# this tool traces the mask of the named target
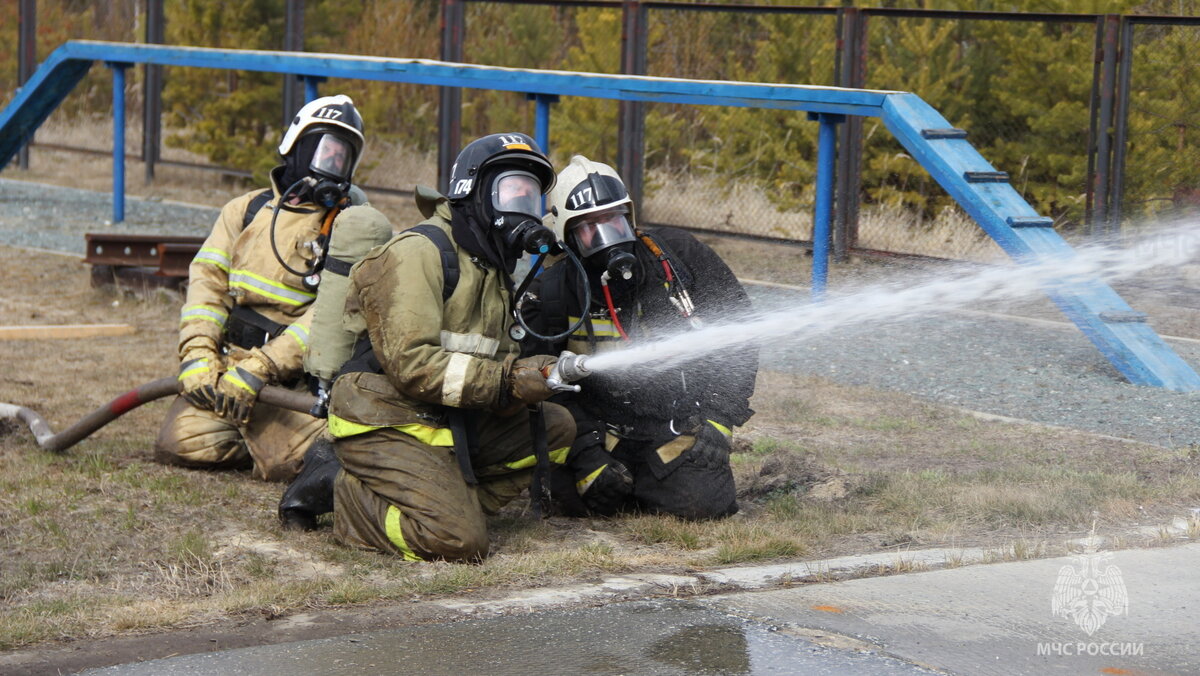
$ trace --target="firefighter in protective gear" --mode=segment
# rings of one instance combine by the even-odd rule
[[[541,197],[554,182],[554,171],[536,143],[523,133],[492,134],[466,145],[454,163],[446,196],[418,197],[418,204],[428,220],[375,249],[353,267],[344,323],[365,332],[356,355],[334,382],[329,403],[329,427],[342,468],[334,482],[334,535],[343,544],[399,555],[409,560],[475,561],[487,555],[489,547],[485,518],[529,487],[536,462],[530,408],[553,394],[544,380],[557,360],[544,356],[519,359],[519,346],[510,336],[513,269],[522,252],[540,247],[554,235],[541,224]],[[572,418],[565,409],[548,403],[541,409],[550,460],[564,456],[575,434]]]
[[[333,229],[352,219],[378,220],[386,217],[365,204],[365,196],[349,183],[363,148],[362,120],[349,96],[320,97],[301,108],[286,131],[279,148],[284,163],[271,171],[271,190],[250,192],[227,203],[190,267],[187,295],[181,314],[179,342],[181,396],[171,406],[155,444],[155,458],[162,462],[200,468],[252,468],[256,478],[279,481],[290,480],[300,468],[302,455],[323,426],[322,419],[257,403],[257,395],[266,384],[301,388],[301,361],[307,347],[312,303],[316,295],[314,262],[320,254],[322,228],[330,217]]]
[[[736,493],[729,459],[733,427],[744,423],[753,413],[749,406],[757,372],[757,351],[749,349],[641,376],[628,372],[591,374],[580,393],[565,393],[553,399],[570,409],[579,429],[565,466],[554,471],[553,494],[564,513],[609,515],[627,507],[692,519],[720,518],[737,512]],[[615,349],[640,340],[666,337],[698,327],[704,319],[736,320],[751,304],[733,273],[711,249],[684,231],[668,228],[638,230],[633,205],[620,176],[610,166],[576,155],[560,174],[550,200],[555,230],[581,259],[590,283],[591,298],[580,298],[579,269],[561,261],[549,267],[530,288],[536,302],[525,304],[527,324],[544,337],[564,333],[583,317],[582,325],[558,342],[526,339],[525,353],[559,354],[564,349],[583,355]]]

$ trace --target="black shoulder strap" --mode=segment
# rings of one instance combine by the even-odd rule
[[[565,285],[563,281],[565,277],[552,270],[542,270],[542,278],[538,294],[540,298],[540,314],[541,330],[547,334],[556,334],[560,332],[571,324],[563,291]]]
[[[250,201],[244,214],[242,227],[243,231],[253,221],[257,213],[269,202],[273,195],[273,190],[267,189],[254,196]]]
[[[460,274],[458,263],[458,254],[450,238],[441,228],[429,223],[423,223],[409,229],[410,232],[416,232],[423,235],[432,241],[440,249],[443,271],[443,302],[449,299],[456,288]]]

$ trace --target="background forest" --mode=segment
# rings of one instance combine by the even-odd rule
[[[1095,23],[874,17],[868,21],[867,87],[916,92],[969,134],[973,143],[1041,213],[1051,215],[1066,234],[1084,230],[1091,92],[1095,66]],[[811,207],[817,125],[801,114],[772,110],[648,104],[646,128],[647,211],[663,221],[802,239]],[[1200,80],[1196,55],[1200,26],[1137,26],[1135,32],[1124,214],[1131,219],[1189,210],[1200,201]],[[649,12],[648,70],[650,75],[828,85],[834,83],[836,28],[834,16],[654,10]],[[274,163],[273,148],[282,119],[280,76],[167,68],[164,101],[167,146],[189,150],[221,166],[252,170],[260,177]],[[467,2],[464,61],[479,64],[619,73],[621,9]],[[306,0],[305,50],[397,57],[439,58],[439,0]],[[952,202],[876,120],[866,120],[863,177],[864,214],[874,208],[905,215],[907,228],[928,226],[955,216]],[[279,50],[283,43],[284,0],[166,0],[167,44]],[[350,93],[362,109],[373,145],[427,157],[436,150],[438,93],[435,87],[359,81],[330,81],[321,91]],[[41,0],[38,4],[38,59],[69,38],[141,41],[145,32],[142,0]],[[1166,0],[893,0],[856,6],[1018,12],[1195,15],[1196,3]],[[567,97],[553,108],[550,145],[560,163],[576,152],[614,163],[617,146],[616,102]],[[463,138],[508,128],[532,132],[534,107],[520,94],[468,90],[463,93]],[[0,4],[0,90],[7,101],[16,84],[17,2]],[[108,115],[111,80],[105,69],[95,68],[61,115]],[[382,175],[379,152],[364,158],[374,184],[409,187],[413,180]],[[141,74],[131,71],[130,109],[136,117]],[[762,0],[735,4],[797,4]]]

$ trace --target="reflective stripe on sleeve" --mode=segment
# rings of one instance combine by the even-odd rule
[[[193,262],[199,262],[213,265],[228,273],[231,262],[229,255],[225,251],[210,247],[202,247],[193,259]]]
[[[309,330],[301,324],[291,324],[284,332],[284,333],[292,336],[297,342],[303,351],[307,351]]]
[[[442,347],[448,351],[476,355],[483,357],[490,358],[496,354],[500,342],[496,339],[486,337],[480,334],[463,334],[442,330],[440,336]]]
[[[335,438],[344,438],[369,432],[380,429],[390,428],[395,429],[410,436],[427,445],[443,447],[453,447],[453,441],[452,429],[447,428],[438,428],[416,423],[397,425],[370,425],[348,421],[330,413],[327,423],[330,434]]]
[[[443,377],[443,385],[441,395],[445,405],[455,407],[461,404],[468,369],[473,357],[464,353],[455,352],[451,356]]]
[[[421,561],[422,559],[413,552],[404,539],[401,526],[401,512],[399,508],[394,505],[389,505],[385,518],[385,532],[389,541],[397,547],[405,560],[412,561]]]
[[[226,312],[204,305],[192,305],[190,306],[184,306],[181,311],[181,318],[180,322],[181,326],[188,321],[197,320],[209,321],[214,323],[223,328],[228,316]]]
[[[316,294],[275,282],[255,273],[245,270],[234,270],[230,273],[229,286],[252,291],[266,297],[288,304],[298,306],[307,304],[315,298]]]
[[[513,462],[504,464],[504,466],[510,469],[523,469],[533,467],[536,463],[536,456],[530,455]],[[550,461],[555,464],[565,464],[567,455],[571,447],[564,447],[562,448],[553,450],[548,453]]]

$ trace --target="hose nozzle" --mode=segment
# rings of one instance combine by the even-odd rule
[[[565,350],[560,355],[551,373],[546,380],[547,386],[554,391],[567,392],[580,392],[581,386],[571,384],[591,374],[591,371],[586,368],[587,355],[581,355]]]

